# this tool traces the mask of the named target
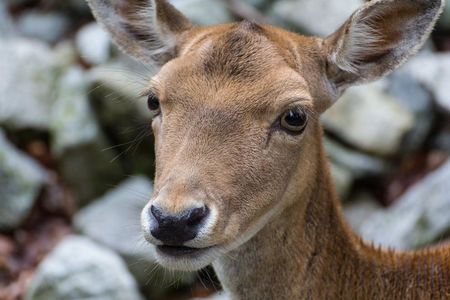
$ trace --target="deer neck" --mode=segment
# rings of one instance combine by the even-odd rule
[[[231,295],[232,299],[320,299],[314,297],[320,279],[324,274],[332,272],[337,275],[336,255],[335,251],[337,246],[348,253],[353,252],[350,240],[355,238],[346,228],[342,221],[333,188],[330,181],[324,156],[321,150],[319,160],[322,166],[309,190],[298,196],[296,201],[276,216],[249,241],[214,263],[214,267],[225,290]]]
[[[271,220],[251,239],[243,245],[218,259],[213,265],[225,290],[232,299],[403,299],[450,299],[450,253],[447,248],[439,248],[407,253],[395,253],[391,251],[383,251],[363,243],[361,239],[349,229],[344,219],[331,181],[325,156],[322,151],[318,151],[320,168],[310,190],[298,196],[296,201]]]

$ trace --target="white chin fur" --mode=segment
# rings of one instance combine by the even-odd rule
[[[155,255],[157,263],[163,267],[171,270],[182,271],[197,271],[211,264],[217,257],[217,251],[213,248],[200,254],[196,257],[192,258],[175,258],[161,253],[155,249]]]

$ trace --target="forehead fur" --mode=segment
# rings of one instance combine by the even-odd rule
[[[264,26],[248,21],[244,21],[239,23],[211,27],[199,32],[195,32],[184,45],[181,55],[195,53],[195,59],[189,58],[190,68],[196,68],[196,71],[206,76],[218,77],[245,81],[249,80],[253,81],[265,74],[264,73],[273,68],[287,66],[286,59],[280,46],[276,41],[272,41],[270,37],[270,31]]]
[[[318,45],[313,38],[299,36],[267,25],[261,25],[246,21],[238,23],[222,25],[194,30],[190,32],[189,36],[184,37],[182,45],[178,52],[179,56],[164,66],[154,80],[158,91],[162,91],[161,98],[179,102],[187,102],[191,105],[198,101],[207,101],[211,104],[217,102],[239,102],[243,105],[247,104],[253,111],[257,106],[261,109],[265,109],[272,105],[277,106],[274,100],[278,98],[311,98],[309,84],[320,84],[318,77],[320,73],[319,59],[314,59],[320,54]],[[292,96],[285,96],[287,91]],[[326,98],[320,95],[319,99]]]
[[[272,61],[276,58],[281,58],[277,51],[276,47],[270,42],[264,34],[264,29],[256,24],[244,21],[244,22],[234,25],[232,29],[219,35],[215,41],[205,53],[205,58],[202,64],[206,75],[214,75],[219,74],[233,78],[246,79],[261,75],[261,71],[268,67],[267,62]]]

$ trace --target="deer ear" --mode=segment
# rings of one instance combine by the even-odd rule
[[[410,56],[416,53],[423,44],[430,33],[443,7],[444,0],[374,0],[367,3],[350,17],[343,26],[325,40],[327,56],[328,77],[337,89],[341,91],[350,85],[365,82],[376,80],[397,68]]]
[[[176,56],[176,52],[177,40],[180,34],[192,27],[191,23],[177,10],[165,0],[87,0],[97,21],[109,32],[113,40],[123,52],[146,64],[153,64],[160,66]]]

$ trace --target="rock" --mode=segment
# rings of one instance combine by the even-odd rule
[[[431,94],[415,79],[409,75],[404,73],[395,73],[385,80],[387,86],[385,90],[397,100],[397,102],[414,115],[414,122],[412,130],[406,135],[401,147],[404,152],[409,152],[417,150],[424,142],[430,132],[434,119],[433,99]]]
[[[347,170],[354,179],[361,179],[371,177],[376,177],[388,173],[392,168],[388,162],[380,158],[371,156],[362,152],[349,148],[339,143],[328,138],[327,137],[324,141],[326,151],[332,162],[339,165]]]
[[[3,2],[5,2],[10,5],[17,5],[26,4],[28,2],[32,2],[32,0],[3,0]]]
[[[119,256],[107,248],[98,245],[86,238],[77,236],[69,236],[62,241],[45,259],[39,266],[26,292],[25,300],[44,300],[55,299],[76,300],[80,299],[111,300],[138,300],[142,299],[135,281],[129,273],[125,264]]]
[[[444,8],[444,10],[439,19],[438,23],[438,27],[439,27],[446,30],[450,30],[450,0],[446,0],[446,4]]]
[[[450,229],[450,195],[448,191],[448,187],[450,175],[450,160],[437,170],[431,173],[422,181],[411,188],[390,208],[377,213],[372,217],[362,224],[360,231],[365,240],[373,241],[377,244],[403,249],[416,248],[426,245],[437,240]]]
[[[224,1],[220,0],[171,0],[170,2],[193,22],[199,25],[209,25],[227,23],[233,21],[233,17],[227,7]]]
[[[196,298],[191,299],[193,300],[230,300],[231,298],[228,294],[222,291],[221,292],[217,292],[214,294],[210,296],[206,297]]]
[[[82,234],[86,235],[102,244],[127,257],[144,257],[147,262],[154,263],[154,257],[151,253],[151,247],[146,245],[142,247],[137,247],[139,243],[144,241],[140,228],[140,213],[152,195],[153,189],[151,182],[147,179],[143,177],[134,177],[122,183],[116,188],[78,212],[74,219],[74,225]],[[98,218],[101,214],[102,218]]]
[[[28,214],[39,194],[48,177],[48,175],[44,169],[39,166],[37,162],[15,149],[7,140],[3,132],[0,129],[0,230],[6,230],[11,229],[19,225]]]
[[[24,36],[38,39],[49,43],[53,43],[61,39],[64,35],[69,29],[70,25],[69,18],[63,14],[56,12],[43,12],[36,10],[26,11],[18,18],[17,22],[17,26],[19,30]]]
[[[0,39],[2,39],[10,37],[15,35],[15,28],[12,20],[7,10],[7,8],[6,3],[2,2],[0,2]]]
[[[281,0],[276,2],[275,0],[271,10],[273,17],[283,23],[287,23],[299,30],[312,35],[326,36],[333,33],[349,18],[354,11],[360,7],[363,1],[359,0],[346,0],[340,1],[318,0]]]
[[[345,217],[350,225],[356,232],[360,232],[361,226],[376,213],[383,209],[373,196],[367,192],[360,191],[353,195],[349,201],[344,203],[344,207],[343,208]]]
[[[76,42],[77,48],[83,60],[89,63],[94,65],[101,64],[107,62],[110,57],[111,47],[110,38],[108,34],[96,23],[91,23],[87,25],[80,29],[76,36]]]
[[[100,124],[103,129],[107,132],[110,139],[114,141],[114,149],[120,155],[119,159],[124,166],[127,173],[138,173],[153,176],[154,172],[154,148],[150,125],[151,115],[147,107],[147,102],[145,97],[140,97],[139,94],[148,83],[150,76],[140,74],[151,72],[147,70],[137,69],[132,65],[122,62],[118,62],[95,68],[89,73],[90,87],[90,100]]]
[[[251,5],[258,8],[264,8],[272,2],[271,0],[243,0],[243,2],[246,2]]]
[[[2,76],[0,82],[0,124],[12,128],[20,129],[25,128],[48,129],[48,119],[54,100],[54,92],[56,84],[58,66],[54,54],[49,47],[40,42],[21,39],[0,40],[0,57],[8,59],[0,59],[0,68]]]
[[[445,151],[446,153],[450,154],[450,130],[446,131],[443,131],[438,133],[434,136],[432,141],[431,146],[433,149],[437,149]]]
[[[338,102],[324,114],[322,121],[327,131],[332,133],[359,149],[382,156],[389,156],[397,154],[400,150],[405,137],[413,128],[414,122],[414,118],[413,114],[402,106],[390,95],[385,92],[376,85],[371,85],[354,87],[348,90]]]
[[[351,190],[353,184],[354,178],[349,170],[339,165],[340,164],[331,163],[331,165],[330,165],[332,177],[334,181],[335,187],[339,196],[341,200],[345,200],[348,196]]]
[[[436,101],[438,105],[449,113],[450,113],[450,91],[448,83],[450,82],[450,54],[446,53],[440,53],[438,54],[417,56],[404,66],[400,71],[405,72],[426,86],[429,90],[433,92]]]
[[[158,269],[155,260],[152,247],[146,243],[142,236],[140,224],[140,214],[142,209],[146,204],[152,193],[152,184],[146,179],[142,177],[137,177],[128,180],[115,189],[82,210],[75,216],[74,223],[77,230],[118,253],[124,258],[130,270],[141,286],[147,293],[153,296],[162,294],[171,282],[190,283],[194,280],[194,274],[173,272],[165,274],[164,270]],[[147,271],[150,269],[155,269],[150,278]]]
[[[67,69],[78,63],[79,57],[74,44],[71,40],[66,40],[68,41],[63,41],[56,44],[53,49],[54,58],[58,63],[58,69],[59,67],[58,73],[62,73]]]
[[[95,139],[101,134],[97,124],[93,113],[89,105],[87,97],[87,85],[83,71],[78,67],[73,67],[67,71],[61,78],[59,89],[57,96],[57,100],[52,110],[51,119],[51,125],[54,136],[53,147],[54,152],[61,155],[66,149],[90,142]]]
[[[66,10],[70,15],[73,20],[75,16],[76,17],[87,17],[92,18],[92,14],[90,9],[86,1],[82,0],[68,0],[64,1],[59,1],[55,2],[55,6],[56,4],[58,9]]]
[[[62,76],[57,94],[57,100],[52,109],[50,122],[53,135],[52,148],[58,158],[60,169],[65,180],[72,189],[80,206],[85,205],[108,190],[110,186],[118,183],[123,176],[123,171],[118,162],[114,162],[115,152],[105,150],[110,147],[100,129],[90,106],[87,94],[87,77],[79,67],[72,67]]]
[[[92,91],[91,94],[97,94],[107,101],[115,106],[111,108],[116,112],[109,111],[115,116],[113,118],[117,120],[118,114],[121,114],[123,110],[130,111],[122,106],[122,102],[126,102],[132,107],[137,108],[135,117],[139,119],[143,118],[147,120],[151,117],[151,113],[148,111],[146,98],[140,96],[141,91],[146,88],[152,77],[157,70],[147,66],[138,63],[126,56],[121,56],[118,60],[98,67],[92,68],[88,74],[89,87]]]
[[[76,57],[71,43],[59,43],[54,49],[50,49],[47,45],[41,42],[16,38],[12,38],[7,40],[0,40],[0,56],[8,58],[0,60],[0,68],[2,76],[0,82],[0,125],[4,126],[12,130],[21,129],[27,129],[31,128],[45,131],[49,131],[49,118],[54,104],[59,77],[61,72],[75,61]]]

